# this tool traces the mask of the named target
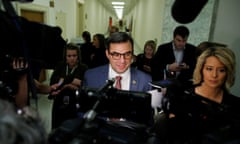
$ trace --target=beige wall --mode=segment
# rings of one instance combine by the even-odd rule
[[[162,27],[163,18],[164,12],[164,6],[165,0],[147,0],[149,1],[143,0],[139,0],[139,2],[135,7],[125,19],[129,19],[133,16],[133,28],[132,35],[135,41],[135,54],[141,53],[143,51],[143,47],[145,42],[150,39],[155,40],[159,43],[161,39]]]

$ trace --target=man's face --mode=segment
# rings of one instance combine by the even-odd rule
[[[179,35],[176,35],[173,40],[174,44],[176,49],[180,49],[184,48],[187,42],[188,37],[186,37],[184,38]]]
[[[109,60],[111,67],[112,65],[113,70],[120,74],[120,73],[124,73],[130,66],[132,61],[133,48],[130,42],[123,42],[119,43],[111,43],[110,46],[109,50],[110,51],[106,50],[106,55]]]

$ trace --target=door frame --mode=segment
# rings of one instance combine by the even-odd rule
[[[26,3],[28,4],[21,3],[17,3],[16,5],[16,9],[19,16],[21,16],[21,10],[26,10],[38,12],[43,12],[44,19],[44,23],[47,24],[49,23],[49,8],[45,6],[33,4]]]

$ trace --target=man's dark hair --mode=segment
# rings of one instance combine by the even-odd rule
[[[93,36],[96,37],[98,39],[99,43],[99,47],[101,48],[105,48],[105,38],[103,34],[98,33]]]
[[[183,39],[184,38],[188,37],[190,33],[188,28],[184,26],[179,26],[175,28],[173,35],[175,37],[176,35],[180,35]]]
[[[85,40],[87,42],[91,42],[91,36],[90,32],[86,31],[85,30],[82,34],[82,36]]]
[[[131,44],[133,49],[134,45],[134,43],[132,37],[128,34],[124,32],[116,32],[114,33],[109,37],[107,41],[106,47],[109,51],[110,45],[112,43],[117,43],[128,42],[128,40]]]

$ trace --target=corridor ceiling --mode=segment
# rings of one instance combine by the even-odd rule
[[[115,11],[112,5],[112,2],[125,2],[123,13],[123,16],[129,13],[139,1],[140,0],[99,0],[99,2],[103,4],[104,7],[113,13],[115,13]]]

